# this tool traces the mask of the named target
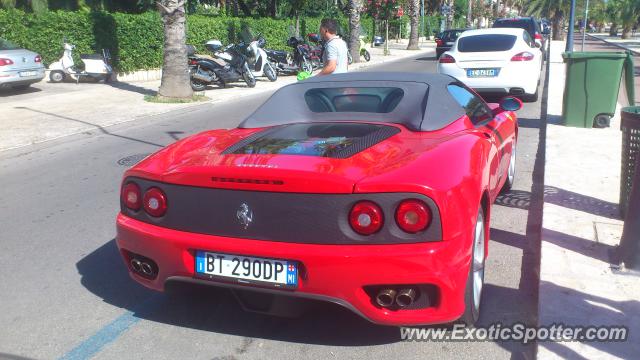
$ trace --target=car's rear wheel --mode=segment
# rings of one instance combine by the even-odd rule
[[[502,192],[506,192],[511,190],[515,180],[516,164],[516,157],[517,151],[516,142],[514,141],[510,158],[508,170],[507,175],[507,179],[503,185]]]
[[[471,260],[468,278],[465,291],[465,311],[459,320],[468,326],[473,326],[479,318],[480,314],[480,309],[481,299],[484,282],[485,252],[485,229],[484,212],[481,206],[479,210],[476,222],[473,231],[472,260]]]

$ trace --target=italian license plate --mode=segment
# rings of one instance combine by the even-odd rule
[[[20,77],[24,77],[35,76],[37,75],[37,72],[35,71],[22,71],[24,72],[19,72]]]
[[[197,251],[195,268],[196,276],[208,278],[214,280],[232,280],[239,283],[266,285],[277,287],[290,288],[296,288],[298,284],[298,266],[297,262],[284,260],[250,257],[245,256],[201,251]]]
[[[467,77],[494,77],[498,76],[499,72],[499,69],[495,68],[492,68],[488,69],[467,69]]]

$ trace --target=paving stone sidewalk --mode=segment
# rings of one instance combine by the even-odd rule
[[[565,75],[565,66],[561,57],[565,42],[555,42],[551,44],[549,77],[548,112],[546,133],[544,199],[539,296],[539,325],[562,324],[566,326],[625,326],[630,330],[627,342],[538,342],[538,357],[542,359],[556,358],[623,359],[637,358],[640,353],[640,278],[617,273],[610,264],[612,251],[619,242],[623,223],[619,216],[618,205],[620,170],[621,137],[619,116],[614,117],[611,127],[606,129],[583,129],[560,126]],[[618,100],[623,101],[624,97],[621,92]],[[598,51],[595,47],[584,50]]]

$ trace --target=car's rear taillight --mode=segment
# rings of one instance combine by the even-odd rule
[[[10,59],[0,58],[0,66],[10,65],[14,64],[12,60]]]
[[[511,58],[511,61],[530,61],[534,59],[534,55],[532,53],[526,52],[522,52],[515,55]]]
[[[145,193],[143,201],[143,206],[146,212],[150,215],[155,217],[159,217],[163,216],[166,212],[167,208],[167,202],[166,197],[163,191],[156,187],[152,187]]]
[[[435,39],[436,45],[438,46],[442,46],[443,44],[443,40],[438,38],[439,39]]]
[[[448,54],[443,54],[439,59],[439,63],[455,63],[455,58],[452,56]]]
[[[41,57],[40,55],[36,55],[36,58],[35,56],[34,60],[36,63],[41,63],[42,61]]]
[[[370,201],[360,201],[353,206],[349,215],[349,222],[353,230],[358,233],[364,235],[370,235],[380,230],[384,222],[382,209],[378,205]]]
[[[141,208],[141,194],[139,186],[136,183],[130,182],[123,186],[121,196],[122,200],[126,207],[132,210],[137,211]]]
[[[401,202],[399,206],[397,207],[395,215],[396,222],[402,230],[408,233],[416,233],[425,230],[431,222],[432,216],[429,207],[422,201],[414,199],[409,199]]]
[[[190,61],[190,65],[197,65],[198,63],[198,61],[194,59],[191,59]]]
[[[534,39],[538,40],[542,40],[542,35],[540,33],[535,33],[534,38]]]

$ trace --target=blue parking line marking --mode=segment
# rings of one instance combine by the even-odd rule
[[[103,347],[114,341],[123,333],[136,323],[142,319],[134,316],[134,312],[128,311],[117,318],[112,322],[104,327],[70,351],[63,355],[59,360],[72,360],[89,359],[102,350]]]

